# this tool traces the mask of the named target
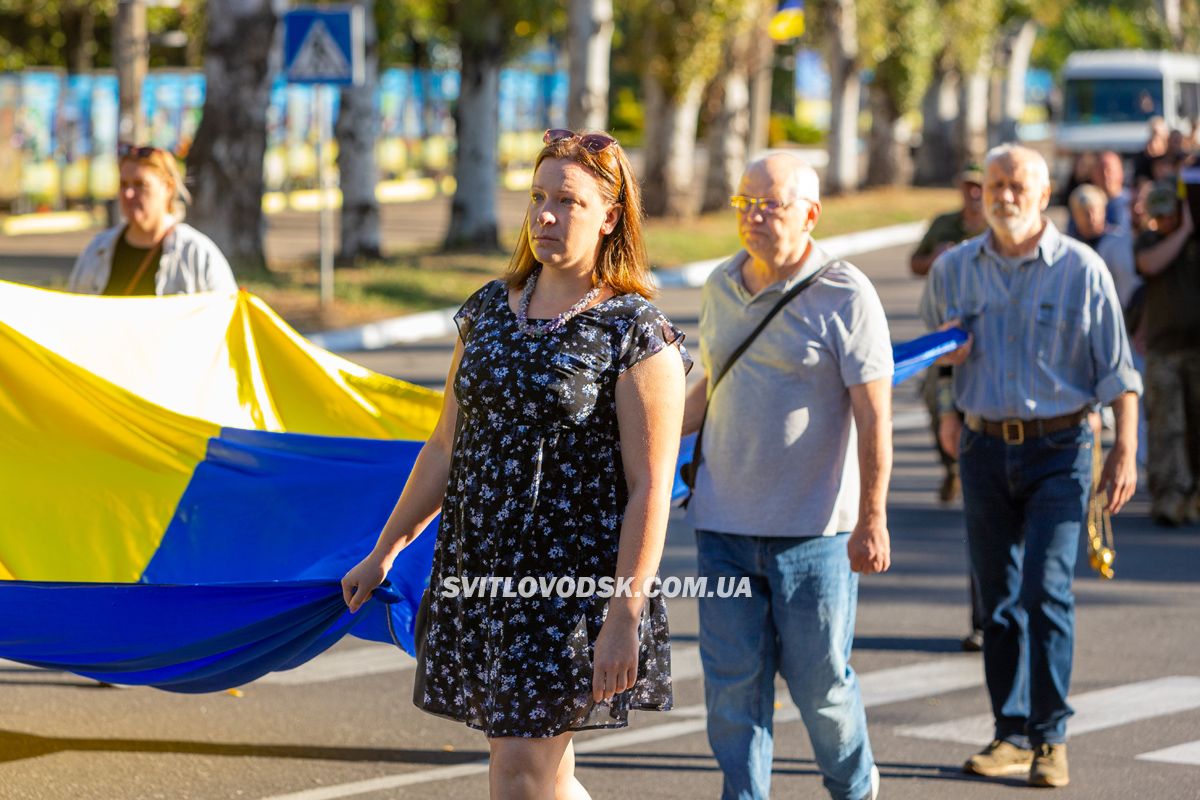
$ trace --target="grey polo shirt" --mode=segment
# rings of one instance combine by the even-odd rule
[[[747,254],[741,252],[712,272],[704,287],[700,324],[700,353],[710,383],[729,357],[788,289],[830,261],[830,270],[781,310],[740,358],[710,396],[703,442],[703,459],[688,517],[698,529],[755,536],[826,536],[853,529],[858,516],[859,486],[858,462],[848,387],[891,377],[894,369],[887,319],[875,288],[861,271],[845,261],[832,259],[815,244],[797,275],[752,295],[740,279]]]

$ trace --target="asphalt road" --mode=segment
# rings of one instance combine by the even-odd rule
[[[481,736],[460,725],[424,714],[411,706],[412,660],[394,649],[350,639],[294,673],[280,673],[244,687],[244,695],[177,696],[149,689],[107,689],[70,675],[0,663],[0,800],[75,800],[94,798],[245,798],[256,800],[331,800],[335,798],[474,798],[486,796],[486,746]],[[891,572],[862,580],[853,663],[863,682],[874,749],[882,774],[884,800],[1009,798],[1028,791],[1019,780],[985,781],[962,776],[957,767],[989,737],[977,717],[988,712],[979,657],[957,649],[968,620],[963,521],[958,506],[940,507],[934,495],[939,475],[913,385],[905,384],[896,391],[896,465],[889,503],[894,560]],[[1200,798],[1200,584],[1200,529],[1159,530],[1148,521],[1143,494],[1116,520],[1117,580],[1100,581],[1081,558],[1075,589],[1079,604],[1070,753],[1073,784],[1055,794],[1064,798]],[[579,735],[578,775],[595,798],[691,798],[719,796],[721,778],[705,739],[695,600],[669,601],[674,650],[676,710],[665,714],[637,713],[629,729]],[[777,695],[774,797],[825,797],[806,736],[780,683]],[[903,248],[870,253],[856,259],[880,289],[897,341],[922,333],[914,311],[921,284],[905,275]],[[350,356],[375,369],[429,385],[442,385],[452,341],[437,342]],[[690,528],[676,515],[670,527],[663,575],[694,575],[695,553]],[[694,336],[699,292],[681,289],[664,294],[660,304]]]

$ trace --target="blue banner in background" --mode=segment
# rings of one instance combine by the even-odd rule
[[[104,201],[117,196],[116,158],[118,114],[117,76],[107,73],[73,75],[48,70],[0,74],[0,201],[20,201],[28,206],[55,208],[68,201]],[[375,98],[381,121],[377,152],[382,179],[446,175],[452,165],[454,142],[453,109],[460,91],[459,72],[398,67],[380,72]],[[523,61],[501,73],[500,98],[503,167],[527,163],[544,129],[565,125],[568,79],[565,71],[555,70],[555,57]],[[272,191],[315,187],[316,173],[313,120],[314,86],[287,83],[281,75],[272,86],[267,113],[267,152],[263,161],[267,188]],[[200,71],[151,71],[143,86],[143,114],[147,123],[146,143],[163,148],[186,160],[202,117],[206,83]],[[341,93],[330,89],[328,110],[336,121]]]

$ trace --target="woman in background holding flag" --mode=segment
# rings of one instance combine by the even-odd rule
[[[236,292],[237,286],[230,265],[217,247],[207,236],[183,222],[184,204],[190,200],[172,154],[157,147],[123,145],[119,148],[120,206],[126,222],[104,231],[95,237],[76,261],[68,282],[68,292],[121,296],[187,294],[203,292]]]

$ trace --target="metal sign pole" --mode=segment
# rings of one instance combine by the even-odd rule
[[[334,295],[333,246],[333,220],[332,205],[329,197],[331,190],[326,158],[329,142],[327,98],[328,86],[318,84],[314,87],[318,130],[317,157],[319,208],[320,292],[320,307],[325,308],[332,304]]]
[[[320,305],[323,310],[332,303],[334,296],[333,248],[333,211],[329,196],[333,193],[326,157],[332,129],[332,96],[328,95],[328,85],[362,85],[365,78],[364,25],[362,5],[295,8],[284,15],[284,70],[290,82],[314,85],[313,119],[318,131],[316,148],[319,222],[320,274]]]

